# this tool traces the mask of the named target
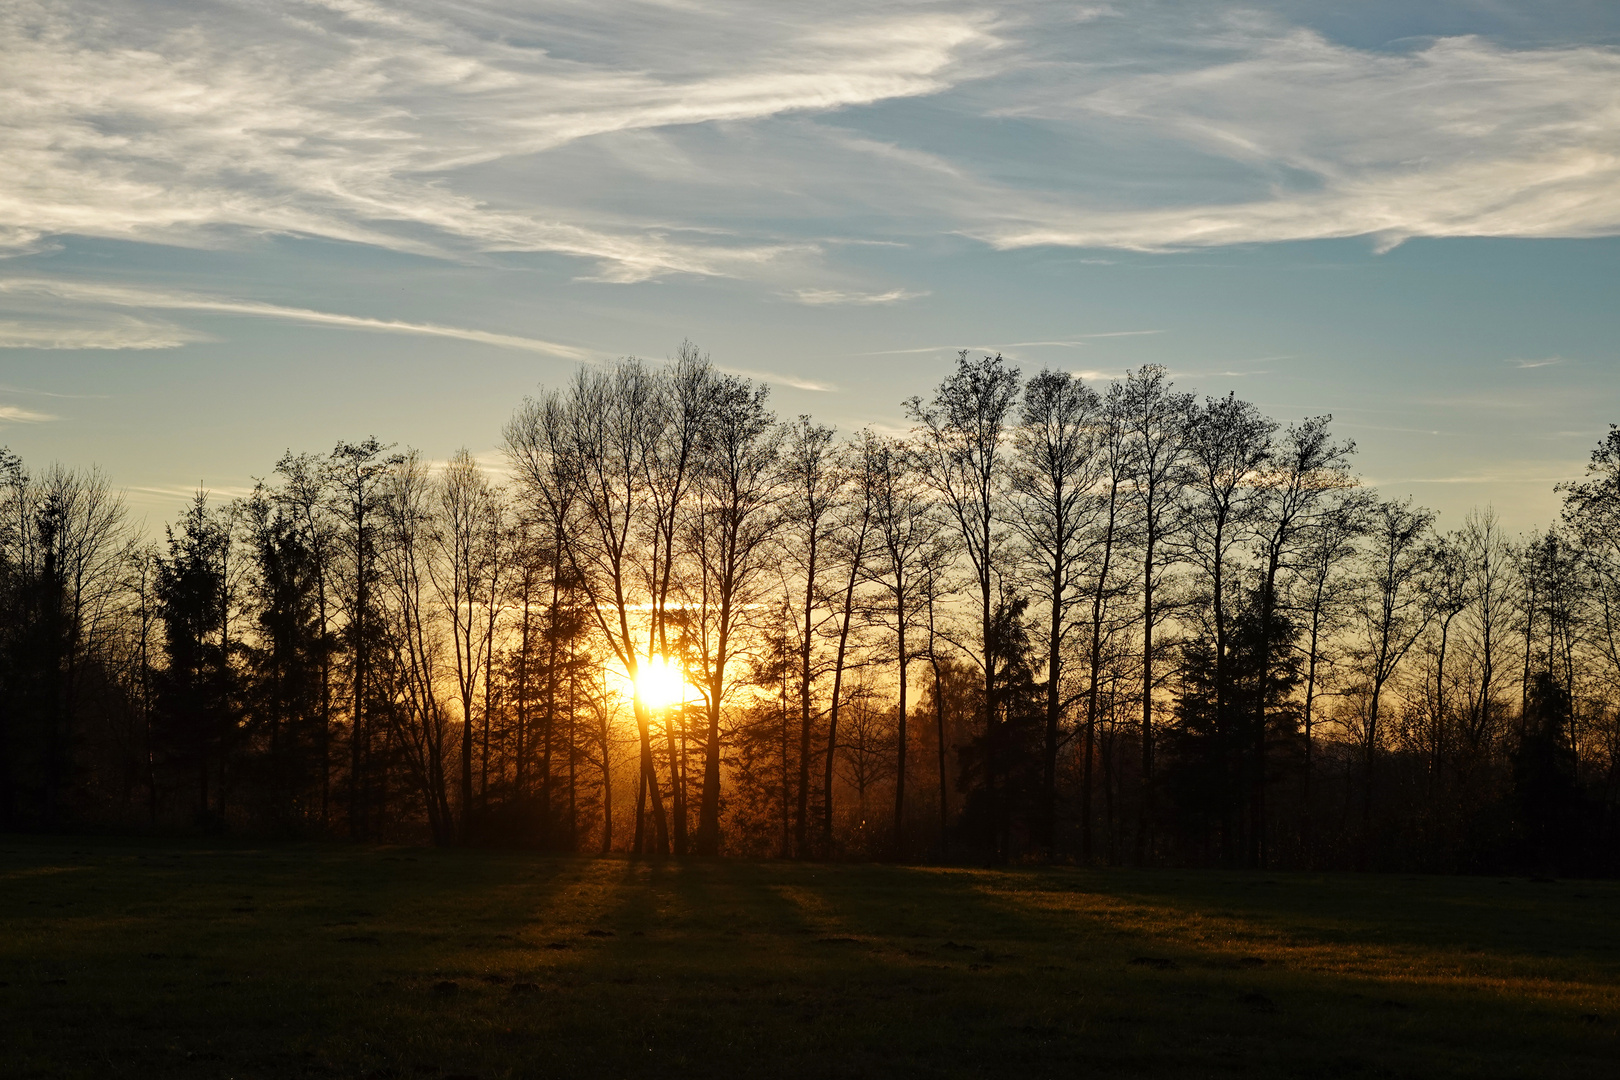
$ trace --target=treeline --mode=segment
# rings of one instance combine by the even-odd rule
[[[1027,379],[1000,357],[961,357],[931,395],[904,402],[910,434],[838,433],[806,416],[783,422],[767,406],[767,388],[721,371],[688,345],[662,367],[631,360],[589,369],[521,404],[503,434],[503,462],[489,469],[464,452],[441,464],[371,441],[283,457],[249,497],[214,506],[201,492],[159,543],[136,532],[101,474],[52,467],[36,475],[6,453],[0,531],[0,824],[9,829],[206,827],[264,834],[658,853],[1341,867],[1613,872],[1620,847],[1620,429],[1596,449],[1585,479],[1562,486],[1564,521],[1532,536],[1509,537],[1488,508],[1444,532],[1429,511],[1361,487],[1327,416],[1280,424],[1233,395],[1199,400],[1149,365],[1104,388],[1046,369]]]

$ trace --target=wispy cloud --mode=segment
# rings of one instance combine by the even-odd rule
[[[1576,468],[1567,473],[1554,473],[1538,475],[1523,475],[1515,473],[1485,473],[1470,475],[1386,478],[1367,481],[1374,486],[1423,485],[1484,485],[1529,484],[1543,485],[1563,482],[1579,474],[1580,469]]]
[[[1041,347],[1080,347],[1086,345],[1089,340],[1161,334],[1163,330],[1128,330],[1118,331],[1092,332],[1068,335],[1061,339],[1015,342],[999,345],[977,345],[967,346],[970,350],[991,351],[998,349]],[[869,356],[926,354],[946,351],[957,351],[965,346],[959,345],[934,345],[900,349],[882,350],[861,353],[856,355]]]
[[[1413,236],[1587,237],[1620,233],[1620,49],[1584,42],[1528,48],[1466,35],[1435,39],[1418,47],[1360,48],[1252,10],[1122,7],[1105,17],[1040,3],[993,11],[971,0],[891,6],[832,0],[805,8],[731,0],[689,3],[541,0],[518,9],[416,0],[158,4],[108,0],[89,15],[73,0],[18,0],[0,7],[0,248],[19,253],[73,235],[209,246],[263,233],[312,236],[469,261],[536,252],[582,260],[581,278],[632,283],[674,273],[735,276],[808,305],[888,305],[925,295],[919,287],[873,291],[824,287],[826,263],[855,247],[967,236],[1002,249],[1046,245],[1152,251],[1362,235],[1384,250]]]
[[[1035,347],[1080,347],[1088,345],[1092,339],[1101,339],[1159,334],[1163,332],[1156,330],[1144,330],[1142,331],[1127,331],[1103,332],[1073,335],[1070,340],[1046,340],[1015,342],[1008,343],[1004,348]]]
[[[1476,37],[1441,38],[1416,51],[1362,50],[1246,13],[1210,36],[1200,53],[1225,52],[1218,62],[1187,65],[1093,84],[1077,66],[1069,94],[1049,91],[1006,112],[1082,128],[1137,125],[1188,150],[1251,171],[1255,196],[1208,200],[1195,187],[1159,206],[1094,205],[1030,195],[1022,208],[1030,220],[992,225],[978,233],[1002,248],[1050,244],[1151,250],[1364,235],[1374,237],[1382,250],[1415,236],[1582,237],[1620,232],[1620,50],[1598,46],[1511,49]]]
[[[0,93],[0,244],[22,249],[53,233],[210,244],[218,229],[305,234],[438,255],[499,251],[555,251],[596,261],[600,279],[632,281],[668,272],[740,273],[802,246],[769,242],[705,242],[669,228],[670,222],[537,203],[528,183],[494,192],[461,179],[487,163],[530,157],[612,134],[818,112],[937,92],[964,77],[961,60],[997,45],[984,16],[972,11],[769,11],[649,4],[548,5],[522,12],[439,5],[328,0],[282,5],[109,3],[89,16],[69,0],[19,0],[0,11],[7,74]]]
[[[869,293],[813,288],[803,288],[795,291],[794,298],[800,303],[810,305],[885,305],[927,296],[929,292],[896,289],[883,292]]]
[[[961,346],[943,345],[928,346],[900,349],[870,351],[857,354],[863,356],[911,355],[932,353],[957,350]]]
[[[141,350],[168,349],[209,339],[207,335],[170,324],[127,317],[70,322],[56,320],[34,321],[0,317],[0,348],[55,350]]]
[[[132,308],[190,310],[268,318],[314,325],[325,325],[365,331],[419,335],[463,340],[505,348],[541,353],[576,361],[598,360],[596,352],[535,338],[433,324],[371,318],[251,301],[119,286],[50,280],[49,279],[0,279],[0,293],[34,293],[75,301]]]
[[[839,388],[834,384],[826,381],[814,380],[795,375],[722,366],[719,369],[728,373],[769,383],[779,384],[803,390],[815,392],[836,392]]]
[[[18,406],[6,404],[0,404],[0,423],[37,423],[46,422],[58,419],[56,416],[26,409]]]
[[[0,384],[0,393],[21,394],[60,399],[77,399],[81,400],[104,399],[109,395],[99,394],[74,394],[53,392],[7,384]]]
[[[1505,362],[1518,369],[1532,369],[1559,365],[1565,362],[1562,356],[1550,356],[1534,359],[1513,358]]]
[[[253,493],[254,487],[240,484],[208,484],[199,482],[188,485],[182,484],[160,485],[133,485],[127,488],[128,492],[165,499],[188,501],[201,492],[211,501],[243,498]]]

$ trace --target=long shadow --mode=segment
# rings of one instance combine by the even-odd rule
[[[1562,958],[1591,963],[1620,952],[1620,923],[1612,914],[1620,908],[1620,883],[1601,881],[1536,882],[1523,879],[1364,874],[1253,873],[1212,871],[1055,870],[1028,874],[1028,887],[1035,890],[1089,892],[1127,902],[1172,908],[1190,915],[1235,918],[1278,927],[1327,944],[1376,939],[1380,945],[1482,951],[1507,957]]]
[[[0,843],[0,1004],[12,1037],[0,1040],[0,1075],[104,1075],[113,1072],[139,1076],[219,1075],[227,1062],[252,1075],[319,1075],[343,1062],[412,1073],[413,1037],[450,1041],[479,998],[467,996],[491,967],[507,963],[533,913],[555,908],[576,863],[564,859],[480,852],[286,845],[255,847],[154,842],[105,844],[77,839],[57,843]],[[449,983],[464,991],[455,999],[433,989]],[[5,1059],[12,1047],[35,1065]]]
[[[86,1071],[116,1055],[128,1075],[427,1076],[983,1076],[1600,1075],[1617,1052],[1613,978],[1586,1004],[1515,999],[1501,989],[1405,981],[1402,971],[1332,970],[1331,951],[1424,958],[1464,950],[1483,928],[1524,935],[1478,957],[1483,980],[1503,955],[1550,979],[1615,970],[1614,888],[1573,883],[1077,870],[986,871],[898,866],[573,858],[483,851],[8,842],[1,844],[0,925],[1,1008],[35,1041],[37,1059]]]

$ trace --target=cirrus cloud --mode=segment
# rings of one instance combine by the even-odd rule
[[[641,129],[754,120],[785,113],[828,110],[942,90],[960,59],[995,44],[979,16],[910,10],[866,14],[854,7],[838,19],[786,14],[733,22],[725,9],[692,12],[676,24],[659,4],[630,4],[596,13],[558,4],[529,13],[329,0],[269,7],[225,2],[183,5],[20,0],[0,12],[7,76],[0,84],[0,243],[24,249],[46,234],[71,234],[205,245],[219,229],[305,234],[439,256],[501,251],[551,251],[592,260],[604,280],[635,281],[662,273],[738,274],[805,245],[685,235],[682,223],[635,220],[548,204],[544,168],[522,197],[485,196],[458,189],[458,173],[500,159],[540,155],[575,141]],[[714,38],[736,38],[721,64]],[[619,33],[639,19],[644,33]]]
[[[24,253],[67,234],[203,246],[254,233],[307,235],[461,261],[541,252],[583,262],[582,279],[634,283],[676,273],[756,279],[773,293],[809,304],[890,304],[925,294],[922,288],[863,289],[837,265],[852,247],[964,235],[1002,249],[1047,245],[1151,251],[1368,235],[1383,249],[1415,236],[1591,237],[1620,233],[1620,51],[1601,44],[1521,45],[1463,35],[1368,49],[1251,9],[875,4],[831,2],[807,10],[750,2],[473,5],[317,0],[266,5],[230,0],[191,4],[18,0],[0,9],[0,248]]]
[[[290,322],[368,331],[456,339],[499,347],[541,353],[581,362],[600,359],[593,351],[539,339],[467,328],[351,315],[253,301],[112,285],[53,280],[12,278],[0,280],[0,295],[45,296],[72,303],[150,309],[186,310],[276,319]],[[61,344],[31,347],[74,348],[163,348],[203,339],[181,330],[170,339],[161,339],[155,344]],[[7,343],[0,335],[0,346]]]

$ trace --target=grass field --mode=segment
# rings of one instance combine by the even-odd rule
[[[983,870],[774,863],[667,864],[485,852],[321,847],[246,847],[0,837],[0,1076],[327,1077],[1132,1076],[1620,1077],[1620,884],[1601,882],[1155,871]]]

